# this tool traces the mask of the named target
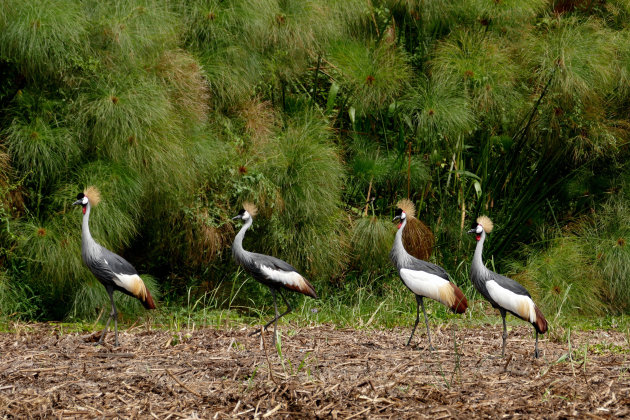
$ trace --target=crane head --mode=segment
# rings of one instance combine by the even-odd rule
[[[402,225],[402,221],[407,217],[406,213],[403,209],[399,208],[398,207],[395,211],[395,215],[392,221],[392,222],[399,221],[401,222],[398,224],[398,228],[399,230]]]
[[[406,218],[406,214],[401,208],[397,208],[395,211],[395,215],[392,221],[403,220]]]
[[[243,207],[238,214],[238,215],[233,218],[233,220],[242,219],[240,220],[246,221],[251,218],[255,217],[257,214],[257,207],[253,204],[249,202],[244,202]]]
[[[466,233],[470,234],[474,234],[476,235],[476,239],[478,242],[481,238],[481,235],[483,231],[483,229],[482,225],[477,223],[478,222],[473,222],[472,228]]]
[[[85,214],[88,203],[92,206],[97,206],[101,201],[99,189],[94,186],[89,186],[82,192],[77,195],[77,200],[72,205],[82,205],[83,214]]]
[[[245,209],[241,209],[237,215],[238,216],[233,217],[232,220],[238,220],[240,219],[244,221],[248,220],[251,216]]]
[[[82,205],[82,211],[84,215],[86,211],[86,207],[88,203],[88,197],[83,193],[79,193],[76,198],[78,199],[72,204],[75,205]]]
[[[467,232],[470,234],[475,234],[478,242],[481,238],[483,233],[488,234],[493,230],[494,225],[490,218],[482,214],[473,224],[472,229]]]

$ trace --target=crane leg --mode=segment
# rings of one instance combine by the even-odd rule
[[[108,288],[107,291],[109,295],[112,309],[108,318],[105,326],[101,334],[101,336],[97,344],[102,344],[104,340],[108,330],[109,325],[113,317],[114,320],[115,330],[115,346],[119,346],[117,328],[117,312],[114,301],[113,290]]]
[[[427,333],[429,342],[429,350],[432,351],[434,350],[432,343],[430,331],[429,324],[422,296],[418,297],[417,297],[422,308],[427,329]]]
[[[538,347],[538,332],[536,329],[536,333],[535,350],[534,357],[537,358],[539,358],[540,355]]]
[[[274,322],[274,329],[273,344],[275,345],[276,336],[277,320],[284,316],[292,311],[292,309],[288,301],[280,291],[281,290],[271,289],[272,294],[274,301],[275,317],[265,324],[263,328],[266,331],[269,326]],[[278,314],[276,299],[276,291],[278,292],[284,301],[287,307],[286,311],[279,315]],[[251,333],[250,332],[250,336],[252,336],[260,333],[260,329]]]
[[[418,295],[414,295],[416,296],[417,306],[417,313],[415,323],[408,341],[407,346],[409,346],[414,334],[416,329],[419,322],[420,298],[421,299]]]
[[[508,334],[507,335],[506,318],[506,312],[504,309],[500,309],[501,317],[502,315],[503,327],[503,333],[502,337],[503,341],[502,346],[502,357],[506,356],[505,355],[505,352],[506,342]]]

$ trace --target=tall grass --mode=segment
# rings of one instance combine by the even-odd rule
[[[591,253],[595,255],[596,261],[595,266],[601,274],[605,283],[605,294],[611,308],[616,311],[627,312],[630,308],[630,250],[628,243],[630,236],[630,203],[628,199],[628,192],[624,190],[624,193],[612,198],[596,214],[592,222],[584,226],[582,233]]]
[[[8,274],[4,271],[0,269],[0,319],[5,321],[9,319],[14,320],[29,320],[36,319],[39,314],[39,299],[28,285],[18,282],[12,282]]]
[[[406,150],[402,152],[398,150],[387,150],[374,144],[369,138],[357,137],[349,148],[353,154],[349,161],[353,182],[346,192],[349,201],[356,201],[356,205],[363,207],[368,200],[377,199],[377,206],[387,208],[401,197],[406,195],[408,189],[412,192],[418,192],[422,190],[430,179],[430,170],[424,157],[415,154],[409,155]]]
[[[506,110],[514,111],[520,108],[519,101],[523,100],[519,93],[517,83],[519,68],[509,55],[509,45],[507,41],[490,33],[481,30],[461,29],[453,32],[443,41],[437,45],[431,64],[431,72],[436,82],[450,84],[454,82],[467,93],[472,108],[474,112],[485,119],[500,120]]]
[[[385,271],[389,271],[389,251],[392,247],[394,235],[394,229],[391,222],[374,216],[357,218],[352,228],[350,244],[351,244],[351,249],[350,253],[352,260],[357,267],[364,272],[372,272],[381,273]]]
[[[24,278],[20,279],[24,288],[30,288],[38,297],[42,304],[41,309],[45,316],[58,318],[63,316],[67,307],[71,302],[73,293],[80,280],[86,278],[88,273],[81,260],[80,241],[80,234],[73,235],[54,221],[46,223],[22,222],[15,228],[19,235],[15,252],[15,258],[25,263],[26,268],[23,272]]]
[[[323,278],[340,273],[345,264],[345,230],[343,213],[341,209],[341,194],[343,185],[344,173],[337,151],[329,139],[330,132],[324,121],[312,113],[308,112],[287,121],[286,127],[273,142],[267,144],[262,154],[267,160],[261,169],[276,190],[278,205],[274,208],[270,221],[268,236],[265,240],[266,248],[276,255],[284,255],[288,261],[305,270],[312,276]]]
[[[50,0],[32,1],[6,0],[3,4],[0,16],[0,57],[5,60],[16,63],[23,75],[29,78],[46,80],[52,77],[67,76],[77,62],[81,61],[88,53],[88,33],[89,23],[79,3],[73,0]]]
[[[77,193],[90,184],[100,188],[104,202],[92,212],[91,228],[96,239],[155,277],[164,291],[211,289],[235,273],[227,252],[235,231],[230,219],[241,201],[254,200],[262,210],[246,240],[248,248],[282,257],[306,273],[333,302],[371,303],[348,310],[361,316],[388,308],[397,313],[388,296],[400,297],[388,274],[392,206],[401,196],[413,199],[436,238],[433,259],[464,279],[473,245],[461,235],[467,220],[482,212],[492,215],[498,227],[486,249],[500,269],[525,244],[534,243],[539,226],[560,226],[594,210],[610,228],[595,227],[580,219],[579,239],[554,239],[551,248],[525,247],[532,271],[522,268],[523,276],[542,297],[536,276],[550,293],[546,306],[562,313],[577,287],[557,281],[581,263],[593,268],[587,275],[612,304],[604,310],[625,309],[625,244],[621,201],[602,207],[627,157],[629,76],[627,7],[619,1],[552,14],[554,6],[542,0],[466,1],[254,0],[6,1],[0,9],[0,223],[0,271],[10,278],[10,291],[32,290],[39,300],[33,301],[42,317],[63,317],[75,305],[77,314],[91,314],[102,298],[86,290],[74,296],[91,278],[80,259],[80,211],[70,205]],[[351,293],[345,284],[353,283],[367,300],[336,299],[334,292]],[[555,285],[570,292],[565,303],[552,299]],[[548,275],[542,273],[546,257],[559,261]],[[581,242],[599,250],[594,256],[581,250]],[[255,307],[258,292],[239,303]],[[600,311],[586,299],[572,305]]]
[[[527,47],[523,52],[528,63],[531,67],[540,85],[544,85],[553,74],[552,88],[569,100],[574,96],[584,101],[593,99],[593,95],[597,95],[610,90],[615,67],[615,46],[610,31],[603,27],[600,21],[596,19],[590,19],[582,20],[577,17],[555,18],[550,17],[543,20],[539,28],[540,33],[533,33],[525,40]]]
[[[177,44],[178,19],[166,6],[165,2],[158,0],[115,0],[108,2],[103,2],[96,0],[91,0],[84,3],[83,7],[90,20],[91,41],[94,48],[98,51],[103,63],[110,67],[133,66],[156,62],[165,49],[173,49]]]
[[[341,77],[342,86],[348,89],[349,102],[361,114],[376,112],[390,105],[408,86],[412,75],[411,70],[405,59],[404,52],[389,44],[374,45],[352,40],[339,40],[332,45],[330,51],[330,60]]]
[[[529,257],[525,266],[512,268],[520,272],[517,278],[531,287],[542,306],[553,314],[579,315],[590,315],[608,313],[622,313],[630,308],[630,297],[628,280],[630,271],[630,254],[626,242],[630,232],[627,192],[623,191],[614,196],[590,217],[585,217],[568,232],[558,232],[551,240],[548,246],[540,251],[529,247]]]
[[[331,36],[331,32],[335,27],[334,20],[329,15],[329,10],[327,4],[314,0],[240,0],[238,7],[238,13],[242,20],[242,30],[247,44],[253,47],[255,51],[263,55],[265,59],[265,65],[281,82],[291,79],[304,71],[309,61],[315,58],[322,50],[323,45]]]
[[[400,112],[419,141],[430,144],[454,138],[461,133],[471,130],[475,122],[475,114],[470,105],[468,97],[459,89],[455,80],[444,79],[443,77],[431,79],[421,76],[414,83],[412,87],[405,96],[401,104]]]
[[[160,78],[167,91],[170,103],[174,105],[174,111],[179,116],[183,116],[193,124],[207,121],[209,91],[203,70],[198,61],[183,49],[164,51],[155,67],[156,76]]]
[[[175,116],[172,112],[173,105],[168,98],[166,89],[153,78],[141,73],[136,74],[111,74],[94,81],[83,90],[76,103],[77,120],[83,128],[93,150],[98,151],[101,156],[117,161],[123,161],[140,171],[157,172],[157,176],[163,177],[172,163],[180,161],[183,152],[178,140],[181,130],[173,120]]]
[[[71,169],[80,155],[80,146],[76,141],[71,130],[66,127],[48,123],[39,116],[30,121],[24,121],[16,118],[8,128],[3,132],[9,153],[14,157],[13,161],[15,166],[21,173],[28,174],[31,185],[36,185],[40,189],[50,188],[60,177],[64,173]]]
[[[263,79],[262,62],[261,57],[248,51],[244,46],[236,44],[223,46],[210,51],[201,52],[201,58],[208,80],[211,102],[216,109],[230,109],[250,99],[255,88]]]
[[[528,257],[527,262],[515,279],[528,289],[549,320],[560,316],[569,317],[580,315],[603,315],[607,309],[607,305],[605,301],[605,283],[596,269],[594,256],[585,252],[583,239],[576,237],[560,237],[553,241],[548,249],[543,251],[535,251]],[[517,266],[512,268],[519,271]]]

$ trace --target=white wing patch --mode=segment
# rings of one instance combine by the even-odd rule
[[[275,270],[267,266],[261,265],[260,268],[264,275],[271,280],[277,281],[290,286],[296,286],[301,289],[305,286],[303,277],[298,273],[294,271],[289,271]]]
[[[146,289],[144,284],[142,280],[139,275],[135,274],[131,275],[114,273],[114,279],[115,284],[124,289],[128,291],[135,296],[143,301],[146,300]]]
[[[496,281],[491,280],[486,283],[486,287],[491,298],[502,307],[518,315],[525,320],[527,320],[532,323],[536,321],[535,305],[533,301],[530,297],[524,295],[520,295],[500,286]]]
[[[407,287],[416,294],[436,300],[450,307],[455,303],[455,295],[454,290],[449,281],[438,276],[427,272],[407,269],[401,269],[399,272],[401,278]]]

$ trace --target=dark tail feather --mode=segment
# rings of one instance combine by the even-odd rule
[[[319,299],[312,285],[301,275],[302,282],[295,284],[281,283],[286,288],[298,292],[311,297],[315,299]]]
[[[304,280],[304,281],[307,287],[303,290],[301,290],[302,293],[311,297],[315,299],[318,299],[318,297],[312,285],[305,279]]]
[[[543,334],[547,331],[548,327],[547,321],[546,320],[542,313],[538,308],[539,307],[535,306],[536,322],[532,323],[537,332]]]
[[[149,291],[148,288],[145,287],[146,291],[146,298],[145,300],[141,300],[141,302],[146,309],[156,309],[152,296]]]
[[[451,285],[453,288],[455,296],[455,300],[451,308],[455,312],[459,314],[465,313],[467,306],[467,300],[463,293],[455,284],[451,282]]]

